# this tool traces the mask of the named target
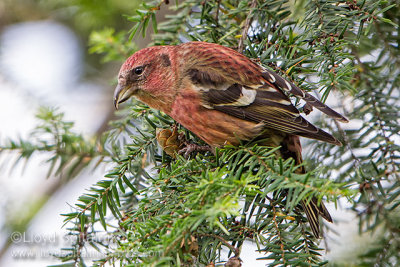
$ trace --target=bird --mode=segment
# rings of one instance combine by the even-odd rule
[[[155,46],[142,49],[130,56],[121,66],[118,76],[118,84],[114,92],[114,105],[117,110],[119,105],[133,96],[150,107],[164,112],[213,148],[228,145],[237,146],[244,142],[259,138],[264,146],[279,147],[277,154],[284,159],[293,158],[296,164],[298,173],[307,173],[302,163],[302,149],[299,137],[305,137],[341,146],[341,142],[330,134],[315,126],[305,119],[291,102],[290,95],[303,99],[308,106],[314,107],[337,121],[348,123],[348,119],[273,71],[266,68],[233,49],[214,43],[194,41],[177,45]],[[314,236],[320,238],[319,216],[332,223],[332,218],[324,204],[315,197],[301,202]]]

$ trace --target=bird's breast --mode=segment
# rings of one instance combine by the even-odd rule
[[[180,92],[176,97],[169,115],[179,123],[210,145],[214,147],[221,146],[228,144],[236,145],[240,144],[240,140],[250,140],[261,133],[263,126],[253,122],[247,121],[233,117],[225,113],[211,109],[208,109],[202,106],[200,97],[197,92],[193,91],[187,92]]]

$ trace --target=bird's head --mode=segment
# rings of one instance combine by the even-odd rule
[[[157,46],[143,49],[135,53],[126,60],[119,71],[118,80],[118,84],[114,92],[114,105],[118,110],[118,105],[133,96],[152,107],[165,111],[166,108],[171,95],[169,94],[168,90],[173,87],[174,83],[173,59],[171,57],[173,54],[173,47],[169,46]]]

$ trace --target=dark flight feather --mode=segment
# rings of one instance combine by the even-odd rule
[[[274,72],[264,68],[263,76],[266,80],[275,85],[279,88],[292,94],[295,96],[300,98],[304,100],[309,104],[314,107],[318,109],[327,115],[339,121],[348,123],[348,119],[343,116],[326,105],[317,99],[313,96],[305,92],[292,83],[286,80]]]

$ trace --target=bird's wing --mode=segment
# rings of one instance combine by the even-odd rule
[[[192,78],[193,82],[197,82],[201,86],[206,89],[226,89],[230,86],[236,83],[240,85],[256,85],[263,86],[263,82],[267,82],[277,90],[289,93],[304,100],[310,105],[318,109],[322,112],[335,119],[342,122],[349,122],[346,118],[323,103],[311,95],[297,87],[295,84],[286,80],[276,73],[257,64],[233,49],[215,44],[200,42],[190,42],[179,45],[189,49],[181,49],[178,51],[190,51],[190,57],[184,59],[185,65],[191,65],[187,73]],[[225,87],[215,87],[215,85],[221,85],[221,82]],[[184,57],[185,53],[182,52],[180,56]],[[229,81],[228,84],[223,82]]]
[[[260,80],[259,84],[250,83],[247,85],[242,84],[244,79],[234,81],[231,77],[223,77],[218,75],[219,72],[196,69],[193,68],[187,71],[187,74],[192,81],[196,89],[201,93],[202,99],[202,105],[207,108],[217,110],[238,118],[264,124],[265,127],[291,134],[298,135],[331,143],[341,145],[339,141],[331,135],[313,125],[300,115],[298,110],[293,106],[288,97],[283,92],[280,85],[283,79],[276,74],[275,83],[265,79]]]

